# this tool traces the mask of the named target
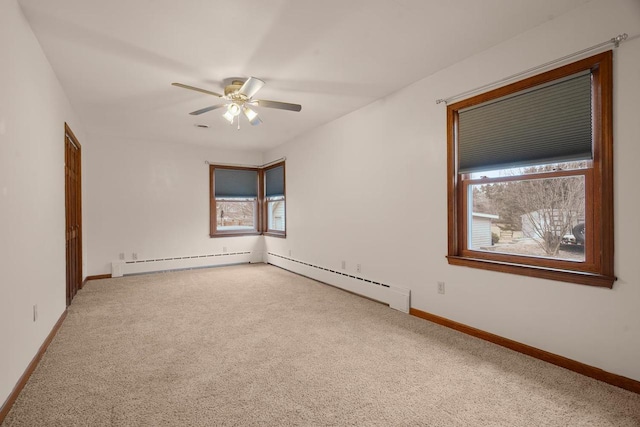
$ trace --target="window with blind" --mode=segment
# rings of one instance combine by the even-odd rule
[[[211,210],[211,235],[227,235],[258,234],[258,223],[259,169],[245,169],[211,166],[212,197],[211,201],[212,205]]]
[[[452,264],[590,285],[611,287],[615,278],[613,272],[613,240],[612,91],[612,52],[606,52],[448,106],[448,220],[449,232],[448,261]]]
[[[286,238],[285,208],[285,180],[284,161],[264,168],[236,167],[221,165],[210,165],[210,237],[220,237],[263,234]]]
[[[265,169],[264,173],[265,183],[265,206],[266,212],[265,217],[266,219],[265,234],[282,235],[286,232],[285,201],[285,175],[284,164],[276,164]]]

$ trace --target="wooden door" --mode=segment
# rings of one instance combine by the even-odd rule
[[[66,223],[66,300],[67,307],[82,285],[82,232],[81,187],[81,147],[68,125],[65,122],[65,189]]]

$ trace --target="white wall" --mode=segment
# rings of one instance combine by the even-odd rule
[[[631,36],[640,35],[640,2],[633,0],[603,0],[589,2],[582,7],[416,83],[388,97],[266,153],[264,161],[287,156],[287,239],[266,238],[266,250],[303,261],[340,270],[341,259],[347,261],[347,270],[354,274],[356,264],[362,264],[362,276],[411,290],[412,307],[441,316],[640,381],[640,263],[636,260],[639,237],[640,192],[637,188],[636,170],[640,157],[638,103],[640,96],[640,38],[629,39],[615,53],[614,92],[616,272],[619,279],[611,290],[448,265],[445,257],[447,250],[446,149],[446,107],[433,101],[468,90],[602,42],[626,31]],[[446,295],[438,295],[436,281],[446,282]]]
[[[260,165],[263,157],[258,152],[225,151],[185,144],[170,144],[138,140],[123,140],[111,137],[91,135],[93,146],[85,154],[84,183],[87,193],[84,205],[86,220],[84,230],[88,251],[86,276],[111,273],[111,261],[117,260],[120,253],[126,253],[126,260],[132,260],[132,253],[136,252],[139,260],[222,253],[224,245],[228,252],[254,251],[258,260],[262,259],[263,242],[261,236],[246,236],[235,238],[209,238],[209,168],[204,161],[249,165]]]
[[[640,236],[640,199],[634,173],[640,154],[637,100],[640,96],[640,38],[627,41],[615,54],[615,168],[616,272],[620,280],[610,290],[450,266],[446,262],[446,141],[445,108],[433,100],[472,88],[600,42],[625,31],[633,36],[640,33],[640,3],[634,0],[596,0],[575,11],[425,79],[397,93],[267,153],[264,158],[258,153],[218,151],[201,147],[85,135],[39,45],[14,0],[0,0],[0,188],[0,404],[6,398],[65,307],[63,124],[67,120],[83,146],[83,175],[85,276],[109,273],[109,263],[121,253],[137,252],[140,259],[218,252],[226,245],[229,251],[262,251],[261,237],[213,239],[208,237],[208,170],[203,161],[255,164],[287,155],[287,239],[266,238],[268,250],[319,265],[339,269],[341,260],[347,260],[347,270],[354,273],[356,264],[361,263],[363,277],[412,290],[412,306],[640,381],[640,309],[640,267],[634,256]],[[446,295],[437,295],[436,281],[446,281]],[[32,305],[39,304],[39,320],[32,322]]]
[[[1,0],[0,5],[0,142],[0,401],[1,406],[65,309],[65,235],[64,122],[68,122],[81,143],[85,140],[82,128],[75,117],[56,77],[15,0]],[[33,321],[33,307],[38,304],[38,321]]]

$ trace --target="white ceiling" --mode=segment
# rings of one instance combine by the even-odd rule
[[[581,5],[586,0],[234,0],[18,0],[87,133],[148,140],[191,143],[223,148],[266,150],[357,109],[450,65]],[[221,109],[191,117],[190,112],[219,102],[215,97],[170,86],[174,81],[221,93],[228,78],[255,76],[267,82],[256,98],[303,104],[301,113],[256,107],[265,123],[254,128],[245,120],[240,131],[223,119]],[[209,129],[195,128],[196,123],[209,124]]]

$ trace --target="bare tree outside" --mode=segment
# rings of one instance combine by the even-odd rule
[[[226,199],[220,199],[216,200],[216,209],[217,225],[218,229],[242,229],[255,228],[255,211],[256,199],[232,199],[228,198]]]
[[[536,174],[552,172],[560,169],[560,165],[546,165],[511,170],[501,176],[522,176],[521,180],[512,180],[472,186],[473,212],[483,212],[499,215],[499,226],[501,230],[519,231],[536,242],[545,256],[557,258],[565,236],[571,235],[573,229],[584,223],[585,213],[585,183],[584,176],[544,177],[535,177]],[[562,164],[562,169],[576,169],[585,165],[581,162]],[[582,236],[577,236],[572,241],[582,242]]]
[[[518,183],[521,191],[520,204],[525,211],[524,215],[536,235],[540,237],[537,241],[548,256],[557,256],[563,236],[570,234],[573,227],[577,225],[578,221],[584,218],[584,178],[581,176],[522,181]]]

